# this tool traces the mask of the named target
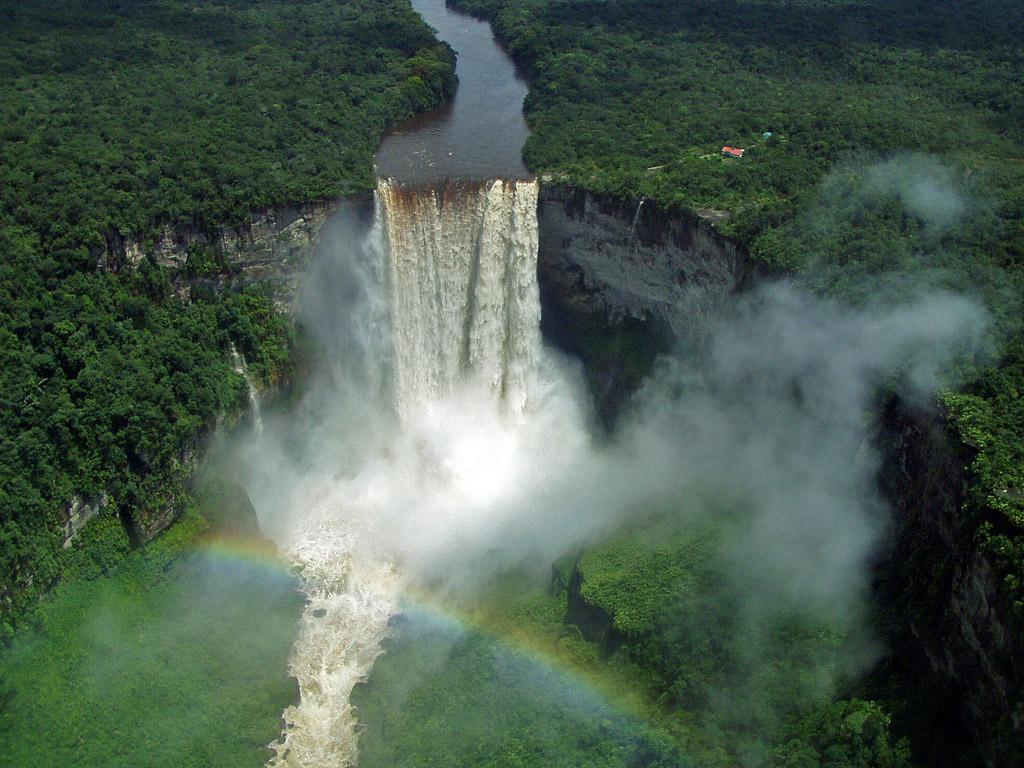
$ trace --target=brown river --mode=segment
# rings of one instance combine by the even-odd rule
[[[530,177],[521,157],[523,145],[529,133],[522,111],[527,85],[512,61],[495,39],[488,23],[447,8],[444,0],[412,0],[413,7],[458,54],[456,74],[459,82],[454,98],[445,105],[400,124],[385,137],[376,155],[376,172],[379,177],[390,177],[405,183],[416,183],[448,178],[490,178],[517,179]]]

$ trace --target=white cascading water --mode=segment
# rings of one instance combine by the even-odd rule
[[[635,236],[637,227],[643,206],[646,202],[646,198],[641,198],[635,211],[631,224],[628,237],[628,244],[632,246],[635,242]]]
[[[233,343],[230,346],[233,370],[244,377],[247,387],[249,403],[249,408],[253,425],[257,432],[262,432],[263,426],[262,416],[260,407],[259,396],[248,370],[247,364],[243,355],[239,353]]]
[[[275,754],[267,766],[338,768],[356,765],[358,754],[357,722],[348,699],[355,685],[364,679],[381,651],[381,642],[387,634],[388,620],[397,607],[397,573],[388,558],[364,559],[356,549],[356,533],[341,521],[326,519],[288,549],[289,558],[301,569],[306,602],[290,664],[290,672],[299,684],[300,702],[284,711],[285,728],[279,740],[270,745]]]
[[[305,510],[301,533],[284,544],[288,557],[301,569],[307,601],[289,668],[300,687],[300,702],[284,712],[285,727],[268,765],[275,767],[342,768],[355,765],[359,754],[356,721],[349,702],[352,688],[369,673],[399,602],[399,574],[394,562],[396,540],[413,534],[387,511],[416,505],[424,536],[444,536],[486,504],[502,487],[497,473],[515,449],[516,421],[528,410],[541,355],[539,288],[537,284],[537,184],[530,181],[449,182],[436,186],[409,188],[381,179],[377,189],[377,236],[388,262],[390,351],[379,358],[393,376],[393,404],[401,426],[384,450],[376,452],[353,474],[306,484],[292,508]]]
[[[450,182],[437,187],[407,189],[383,179],[377,187],[390,259],[391,299],[397,404],[403,416],[424,400],[448,395],[458,383],[470,377],[488,387],[496,403],[504,401],[514,409],[522,409],[540,354],[540,308],[537,281],[537,184],[533,181]]]

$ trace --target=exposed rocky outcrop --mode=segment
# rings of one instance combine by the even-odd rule
[[[718,234],[710,223],[683,209],[667,208],[655,202],[624,199],[551,183],[541,187],[538,212],[539,240],[539,278],[542,308],[542,331],[547,341],[583,360],[601,421],[610,426],[628,395],[638,386],[660,352],[701,339],[711,319],[721,312],[729,296],[747,284],[758,270],[742,247]]]
[[[140,489],[145,502],[135,504],[113,503],[111,497],[105,492],[94,498],[81,495],[73,496],[63,509],[62,522],[64,550],[73,547],[81,532],[91,520],[102,514],[116,514],[120,520],[131,545],[136,546],[152,539],[181,517],[187,503],[186,482],[197,466],[198,452],[190,446],[180,456],[177,466],[168,472],[141,479]]]
[[[740,245],[718,234],[711,223],[683,209],[667,208],[653,201],[624,199],[558,185],[543,186],[538,209],[541,269],[550,296],[557,290],[572,311],[590,315],[601,313],[612,323],[627,318],[654,323],[676,341],[701,336],[709,319],[721,311],[722,300],[747,283],[756,269]]]
[[[63,548],[68,549],[88,522],[102,512],[108,503],[108,495],[104,493],[94,500],[83,496],[73,496],[64,509],[63,522]]]
[[[566,611],[563,621],[564,625],[576,627],[585,638],[597,644],[604,652],[609,654],[619,647],[623,638],[614,626],[614,618],[603,608],[588,601],[583,595],[584,576],[577,561],[573,567],[566,585],[567,603]]]
[[[104,244],[92,253],[100,269],[123,271],[136,269],[147,254],[167,271],[176,290],[187,301],[196,285],[218,290],[260,283],[271,287],[280,309],[294,314],[301,275],[327,232],[330,220],[351,214],[365,220],[371,203],[367,194],[336,201],[323,201],[253,212],[242,226],[223,226],[212,232],[188,223],[156,227],[147,238],[127,238],[114,231],[106,234]],[[189,497],[187,485],[198,464],[205,438],[201,435],[183,451],[168,474],[144,478],[145,504],[119,504],[120,516],[130,540],[137,545],[153,539],[181,516]],[[63,516],[64,546],[69,548],[83,526],[105,508],[106,494],[97,501],[75,497],[67,505]],[[220,419],[213,428],[223,427],[226,420]],[[203,260],[203,264],[190,264],[190,259]]]
[[[255,509],[249,496],[242,486],[229,478],[214,475],[202,478],[195,484],[194,493],[200,512],[210,525],[214,535],[253,540],[263,539]]]
[[[346,203],[319,201],[298,206],[277,208],[252,213],[247,222],[239,226],[223,226],[212,232],[189,224],[165,224],[155,230],[146,238],[127,238],[116,232],[106,233],[104,245],[93,253],[100,268],[118,271],[136,268],[147,253],[172,274],[175,284],[184,296],[191,285],[198,283],[218,288],[263,282],[272,286],[280,303],[289,309],[293,309],[300,273],[316,248],[323,226],[333,212]],[[221,268],[215,271],[188,264],[191,257],[208,259],[211,252],[217,255]]]
[[[897,527],[891,550],[879,570],[878,603],[883,612],[886,632],[895,657],[893,666],[903,672],[910,702],[917,714],[930,713],[931,720],[917,726],[927,734],[927,744],[916,745],[921,756],[936,765],[983,764],[990,766],[1016,766],[1024,755],[1024,631],[1000,596],[992,565],[978,546],[976,534],[980,520],[965,507],[973,451],[960,440],[940,413],[921,411],[894,400],[883,412],[882,444],[885,454],[880,483],[892,506]]]

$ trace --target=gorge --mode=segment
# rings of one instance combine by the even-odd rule
[[[12,332],[37,336],[6,370],[18,407],[4,461],[28,466],[0,511],[11,574],[0,582],[5,647],[0,650],[0,722],[12,764],[388,768],[562,765],[608,768],[922,768],[1015,766],[1024,744],[1021,616],[1006,597],[1008,550],[981,544],[981,535],[1013,537],[1010,525],[977,502],[992,443],[960,401],[964,382],[1003,353],[1009,290],[967,254],[980,287],[955,271],[948,232],[994,222],[969,170],[919,154],[823,156],[806,136],[762,132],[766,111],[742,121],[753,137],[743,165],[723,158],[704,138],[680,149],[678,127],[721,95],[698,78],[648,77],[647,67],[673,67],[689,31],[670,27],[674,3],[596,4],[535,0],[361,0],[331,5],[262,1],[214,8],[160,0],[132,9],[102,7],[114,19],[138,14],[142,41],[172,17],[185,33],[145,66],[199,80],[195,123],[209,115],[215,130],[203,142],[149,141],[172,151],[172,164],[146,151],[134,174],[155,184],[154,203],[127,208],[129,180],[86,155],[86,165],[111,183],[112,208],[63,204],[78,241],[36,209],[0,227],[0,244],[21,254],[2,285],[25,309],[3,317]],[[880,210],[899,222],[909,256],[899,259],[875,238]],[[587,100],[622,81],[636,121]],[[669,40],[646,59],[633,38],[662,15]],[[2,148],[20,148],[39,112],[22,105]],[[685,18],[697,35],[705,16],[743,25],[744,14],[701,7]],[[101,157],[116,158],[117,121],[103,120]],[[27,487],[60,504],[34,521]],[[47,76],[36,72],[17,84],[27,99]],[[1018,492],[1010,481],[993,486],[1011,506]],[[857,248],[878,259],[879,270],[860,269]],[[767,178],[784,181],[768,195],[750,189]],[[44,436],[76,475],[43,453]],[[132,87],[114,64],[114,91]],[[484,17],[531,79],[524,80]],[[796,162],[813,145],[814,172]],[[44,177],[18,168],[19,185]],[[671,95],[651,102],[647,82]],[[80,66],[63,48],[59,67]]]
[[[590,444],[582,383],[541,345],[541,338],[581,359],[598,420],[613,433],[623,412],[633,411],[615,440],[651,441],[644,400],[627,407],[629,400],[655,370],[658,355],[697,360],[723,335],[732,339],[734,317],[754,310],[758,325],[780,328],[806,312],[847,341],[862,338],[865,367],[852,369],[856,395],[823,389],[834,410],[867,409],[866,389],[877,375],[870,358],[900,357],[928,336],[939,348],[973,334],[980,319],[969,306],[937,296],[906,310],[910,327],[884,341],[856,315],[831,328],[837,310],[809,298],[754,290],[766,271],[700,217],[645,201],[625,201],[554,184],[525,181],[517,156],[471,146],[465,157],[455,155],[460,136],[481,135],[485,107],[459,111],[458,102],[439,116],[417,118],[384,142],[377,165],[405,178],[378,181],[372,218],[366,208],[333,236],[361,244],[333,250],[333,258],[357,260],[324,282],[355,302],[331,317],[331,296],[320,295],[309,324],[334,337],[327,350],[357,352],[340,360],[321,407],[360,412],[331,414],[333,429],[361,429],[365,446],[318,436],[312,440],[340,451],[336,464],[315,460],[301,470],[304,488],[291,496],[268,488],[292,483],[272,473],[248,479],[249,495],[294,510],[288,523],[264,508],[262,522],[303,570],[308,600],[291,666],[301,688],[299,705],[289,710],[272,765],[354,764],[359,754],[357,716],[348,700],[354,686],[368,676],[404,597],[430,583],[463,582],[453,571],[479,571],[479,552],[504,538],[506,552],[490,551],[507,568],[540,547],[542,561],[617,530],[646,495],[676,497],[686,485],[641,448],[632,457],[613,459]],[[848,637],[866,631],[867,564],[881,534],[869,520],[885,504],[872,487],[878,459],[872,455],[849,465],[843,492],[830,485],[826,495],[851,494],[842,525],[829,516],[797,523],[811,534],[799,551],[853,547],[840,566],[811,559],[805,567],[851,592],[838,603],[851,613],[842,631]],[[579,486],[596,465],[619,481],[616,493],[593,504],[572,535],[556,526],[543,546],[515,529],[538,524],[526,507],[586,495]],[[829,689],[850,669],[863,671],[875,657],[872,637],[863,637],[821,669]],[[862,429],[834,423],[834,412],[793,413],[798,424],[831,424],[849,439],[842,462],[850,462],[873,437]],[[703,470],[700,483],[716,483],[719,469],[677,447],[660,450]],[[775,557],[740,539],[728,542],[773,571]],[[700,449],[723,458],[751,439],[736,436]],[[779,572],[763,597],[775,603],[796,586]],[[772,336],[772,345],[810,344],[807,327],[797,321],[797,339]],[[502,177],[485,182],[470,177],[492,168],[482,158],[504,164]],[[912,319],[948,315],[934,337]],[[538,450],[539,429],[548,434],[543,466],[522,454]],[[767,375],[756,355],[739,364],[750,375]],[[569,599],[586,605],[577,567]],[[615,613],[591,603],[604,625],[615,625]],[[811,366],[831,369],[842,362],[823,353]],[[743,291],[756,296],[762,310],[744,309]],[[791,359],[769,374],[789,381]],[[733,417],[714,403],[709,412],[725,423]],[[705,392],[737,386],[731,374]],[[861,530],[851,534],[849,518],[858,519],[869,509]],[[523,482],[531,485],[532,502],[516,497]],[[262,474],[267,459],[251,460]],[[919,361],[932,376],[936,363]],[[751,636],[769,631],[748,625]],[[419,9],[439,13],[440,3]],[[784,397],[771,407],[790,408]]]
[[[408,188],[383,179],[377,188],[377,222],[366,234],[365,253],[388,263],[369,263],[354,291],[366,301],[356,310],[354,326],[332,325],[332,332],[352,335],[352,344],[365,350],[366,371],[353,372],[354,359],[343,360],[340,375],[383,384],[378,391],[346,386],[329,389],[330,407],[342,421],[356,408],[389,425],[385,431],[348,438],[347,450],[356,454],[346,463],[343,452],[316,458],[301,469],[301,479],[268,474],[273,485],[295,484],[287,518],[274,522],[284,531],[285,553],[301,568],[308,600],[290,667],[301,689],[299,704],[284,715],[287,726],[271,765],[306,766],[356,763],[358,730],[348,700],[354,685],[367,675],[398,604],[403,560],[414,554],[406,547],[428,535],[439,545],[456,532],[450,525],[489,496],[503,491],[502,444],[518,439],[517,423],[535,409],[540,350],[535,181],[449,183]],[[250,477],[250,494],[259,500],[268,494],[258,484],[267,478]],[[418,531],[409,531],[408,508],[421,518]],[[358,391],[359,404],[346,400]]]

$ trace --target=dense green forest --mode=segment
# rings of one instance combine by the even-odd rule
[[[111,238],[145,239],[160,224],[184,224],[213,233],[221,224],[239,224],[255,209],[371,189],[373,152],[386,126],[445,99],[454,85],[454,57],[406,3],[395,0],[354,0],[346,3],[237,0],[211,5],[172,0],[33,3],[4,0],[0,4],[0,455],[0,623],[4,636],[64,571],[96,576],[120,560],[150,515],[185,504],[186,451],[220,415],[240,409],[246,385],[230,366],[229,347],[233,343],[261,377],[286,376],[292,331],[259,287],[219,294],[185,286],[148,258],[131,274],[113,274],[96,266]],[[106,500],[103,514],[71,548],[62,548],[63,507],[74,497]]]
[[[676,2],[672,0],[454,0],[453,5],[486,18],[532,82],[525,109],[532,133],[524,151],[530,169],[592,189],[680,204],[716,219],[720,231],[746,243],[753,255],[777,269],[800,272],[805,283],[848,299],[930,283],[981,296],[996,318],[993,336],[997,365],[967,371],[965,386],[943,398],[965,441],[978,449],[972,502],[978,540],[999,567],[1006,598],[1024,610],[1024,400],[1019,392],[1024,363],[1021,300],[1024,295],[1024,78],[1024,7],[1012,0],[978,2],[882,0],[854,4],[830,0],[748,0]],[[724,145],[747,149],[741,160],[720,156]]]

